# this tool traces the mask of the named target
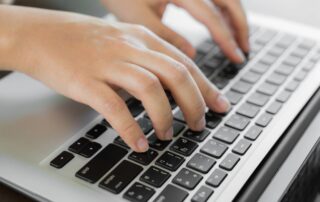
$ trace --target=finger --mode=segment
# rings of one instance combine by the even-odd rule
[[[73,93],[78,93],[80,96],[80,101],[90,106],[97,111],[102,114],[111,125],[119,134],[128,146],[137,152],[144,152],[148,150],[148,142],[146,138],[141,129],[130,113],[125,103],[108,85],[101,82],[92,82],[90,83],[83,83],[72,89]]]
[[[227,28],[222,18],[217,10],[214,6],[210,1],[202,0],[191,0],[187,1],[181,0],[172,0],[172,2],[181,7],[185,9],[196,19],[202,23],[207,27],[216,43],[217,43],[225,55],[232,61],[236,63],[241,63],[245,61],[245,57],[240,49],[237,45],[229,30]]]
[[[247,19],[243,8],[240,1],[236,0],[234,1],[221,1],[221,4],[223,4],[222,9],[225,10],[228,15],[234,31],[235,31],[235,35],[238,43],[241,49],[246,53],[250,52],[249,41],[249,35]]]
[[[146,40],[150,48],[154,50],[165,54],[185,65],[185,66],[191,74],[193,78],[197,84],[199,88],[207,106],[211,109],[217,112],[222,113],[227,112],[230,108],[230,103],[208,79],[204,75],[192,60],[187,57],[174,47],[159,38],[155,35],[152,35],[146,39]]]
[[[188,71],[182,64],[178,62],[164,54],[149,50],[137,50],[128,52],[129,61],[145,68],[152,73],[158,77],[163,84],[169,89],[173,96],[183,113],[186,121],[191,129],[196,130],[203,130],[205,125],[205,103],[199,90],[197,85]]]
[[[126,90],[131,94],[137,98],[142,101],[143,105],[152,121],[155,131],[158,137],[163,140],[168,140],[172,139],[173,132],[172,123],[173,118],[171,108],[168,99],[160,82],[158,78],[154,75],[148,71],[134,64],[124,63],[118,63],[120,64],[115,64],[113,68],[110,67],[103,72],[105,78],[108,83],[118,86]]]

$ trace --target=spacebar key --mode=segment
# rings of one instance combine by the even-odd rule
[[[128,152],[127,150],[117,146],[113,144],[110,144],[107,146],[98,154],[92,159],[76,173],[76,177],[80,178],[91,183],[95,183],[97,181],[106,173],[125,156]]]

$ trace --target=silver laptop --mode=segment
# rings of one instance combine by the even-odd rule
[[[184,35],[199,49],[195,61],[203,72],[232,102],[232,110],[226,114],[220,114],[210,111],[206,114],[207,124],[205,131],[197,132],[189,130],[179,109],[168,92],[174,116],[174,137],[172,141],[163,142],[156,139],[149,119],[139,101],[124,95],[130,109],[145,133],[150,143],[150,150],[142,154],[132,152],[103,117],[87,107],[76,103],[52,91],[39,82],[19,73],[13,73],[0,80],[0,181],[38,200],[45,201],[154,201],[158,202],[187,201],[201,202],[206,201],[232,201],[271,149],[318,88],[320,83],[320,30],[291,22],[250,13],[250,41],[252,49],[249,61],[244,65],[233,65],[226,59],[215,44],[211,41],[205,28],[194,21],[182,11],[171,7],[166,15],[165,22]]]

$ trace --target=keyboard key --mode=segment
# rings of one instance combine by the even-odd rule
[[[250,103],[261,107],[265,105],[269,100],[269,96],[256,92],[255,92],[251,95],[250,96],[247,101],[248,102]]]
[[[170,105],[172,110],[173,109],[177,106],[177,105],[172,95],[169,91],[165,91],[166,94]]]
[[[284,52],[285,50],[285,48],[277,46],[273,46],[268,52],[268,54],[269,54],[271,55],[279,58]]]
[[[235,105],[239,103],[243,96],[242,94],[232,91],[228,91],[225,95],[232,105]]]
[[[190,129],[189,128],[186,132],[185,130],[184,137],[186,137],[197,142],[201,142],[205,140],[206,138],[210,133],[211,132],[206,129],[205,129],[202,131],[193,131]]]
[[[205,116],[206,120],[206,126],[211,129],[213,129],[219,125],[219,124],[222,120],[221,116],[220,116],[216,113],[211,111],[210,109],[206,114]]]
[[[282,36],[280,40],[278,41],[276,45],[280,47],[282,47],[286,49],[296,40],[296,37],[291,35],[285,34],[287,35]]]
[[[287,77],[277,73],[272,73],[267,79],[266,81],[269,83],[277,85],[280,85],[284,83]]]
[[[298,48],[294,50],[293,51],[291,54],[292,55],[298,57],[302,59],[308,55],[309,51],[308,49]]]
[[[183,202],[188,195],[188,192],[185,191],[170,184],[165,187],[165,188],[160,194],[154,201],[155,202]]]
[[[303,66],[303,70],[307,71],[308,72],[314,68],[316,63],[314,62],[308,61],[310,62],[308,62]]]
[[[267,109],[266,111],[271,114],[275,114],[278,113],[278,112],[281,108],[282,107],[282,103],[278,102],[279,101],[274,101]]]
[[[300,70],[295,76],[294,80],[295,78],[295,80],[300,82],[304,80],[306,77],[308,73],[309,72],[302,70]]]
[[[132,202],[146,202],[154,195],[155,191],[155,190],[140,183],[136,182],[125,192],[125,193],[123,197],[128,200]]]
[[[240,93],[245,94],[251,89],[252,85],[248,83],[241,81],[236,82],[234,85],[233,85],[231,89],[236,92]]]
[[[214,58],[210,58],[206,60],[204,64],[206,66],[214,70],[218,69],[222,63],[223,62],[219,59]]]
[[[95,139],[97,138],[104,133],[107,129],[107,127],[103,125],[99,124],[96,125],[86,133],[86,137],[90,138],[91,139]]]
[[[256,122],[257,125],[263,127],[265,127],[269,124],[273,117],[271,114],[265,113],[261,115],[260,116]]]
[[[247,151],[250,148],[251,144],[250,142],[244,139],[241,139],[235,146],[232,151],[237,154],[242,155],[244,155]]]
[[[275,72],[276,72],[283,75],[287,76],[291,74],[294,70],[294,67],[284,64],[280,64],[275,70]]]
[[[131,182],[143,169],[142,167],[130,162],[126,160],[124,160],[109,174],[100,182],[99,187],[100,187],[109,191],[116,194],[120,193],[127,185],[131,183]]]
[[[209,51],[213,49],[213,45],[212,43],[204,42],[203,42],[197,47],[197,51],[203,54],[207,54]]]
[[[297,81],[293,80],[289,82],[285,89],[291,92],[295,91],[299,85],[300,83]]]
[[[144,107],[143,107],[141,102],[138,100],[134,98],[130,98],[127,102],[128,108],[132,115],[132,116],[136,117],[137,116],[144,111]]]
[[[245,103],[241,105],[237,111],[238,114],[251,118],[253,118],[257,115],[260,110],[260,108],[254,105],[247,103]]]
[[[264,74],[270,67],[271,66],[260,62],[257,62],[257,63],[253,65],[253,66],[250,70],[256,73],[260,74]]]
[[[176,137],[182,132],[183,129],[184,131],[185,125],[179,122],[175,121],[173,121],[173,136]]]
[[[241,80],[245,81],[246,82],[254,84],[255,83],[260,79],[261,75],[253,72],[251,71],[249,71],[245,73],[241,78]]]
[[[184,123],[185,123],[185,120],[182,112],[180,109],[176,111],[173,116],[174,118],[175,119]]]
[[[223,142],[230,144],[234,142],[239,135],[240,133],[236,130],[232,129],[228,127],[220,127],[222,128],[218,128],[220,129],[214,133],[213,138],[214,138]]]
[[[285,102],[290,98],[291,94],[291,92],[285,90],[281,92],[276,99],[277,99],[277,101],[284,103]]]
[[[200,188],[195,194],[192,198],[191,201],[194,202],[204,202],[208,201],[208,200],[213,193],[213,190],[212,190],[205,186],[201,186]]]
[[[225,66],[219,74],[219,76],[230,80],[231,79],[235,77],[238,73],[239,72],[239,68],[236,65],[229,63],[226,67]]]
[[[107,146],[99,153],[84,166],[76,173],[76,177],[78,177],[90,183],[94,183],[97,181],[106,173],[125,156],[128,152],[127,150],[113,144],[110,144]]]
[[[312,40],[306,39],[305,39],[297,46],[301,48],[310,50],[315,46],[316,42]]]
[[[200,151],[208,155],[216,158],[220,158],[226,151],[228,147],[225,145],[217,141],[213,140],[209,140],[201,149]]]
[[[244,136],[246,138],[253,141],[257,139],[258,137],[262,132],[262,128],[258,126],[255,125],[253,126],[248,130]]]
[[[96,152],[102,148],[102,145],[98,143],[94,142],[91,142],[89,143],[78,153],[82,156],[88,158],[92,157]]]
[[[249,119],[245,117],[240,115],[235,114],[230,117],[232,118],[230,118],[226,121],[225,125],[241,131],[245,129],[250,122],[250,119]]]
[[[259,61],[261,63],[265,64],[269,66],[273,65],[277,60],[278,58],[272,55],[268,54],[264,55]]]
[[[90,140],[89,140],[85,138],[82,137],[80,138],[69,147],[68,150],[70,151],[78,154],[86,145],[90,143]]]
[[[174,142],[170,148],[171,150],[181,154],[185,156],[190,156],[193,152],[198,146],[198,144],[185,138],[180,138]]]
[[[257,90],[257,91],[266,95],[272,96],[277,90],[278,88],[278,86],[264,82],[264,83],[261,84]]]
[[[230,152],[220,164],[219,167],[224,169],[230,171],[233,169],[240,159],[240,157],[238,157],[238,156],[231,153]]]
[[[185,188],[191,190],[195,188],[197,184],[201,181],[203,177],[200,175],[192,171],[185,168],[181,169],[178,174],[173,178],[172,182]]]
[[[147,151],[142,153],[134,152],[131,153],[128,158],[131,160],[132,160],[143,165],[148,165],[158,156],[158,152],[155,151],[151,149],[150,149]]]
[[[64,151],[62,152],[55,158],[50,162],[50,165],[54,167],[59,169],[62,168],[75,157],[74,156],[72,153],[65,151]]]
[[[198,153],[191,158],[187,165],[188,167],[193,169],[197,171],[205,174],[209,172],[214,165],[215,165],[216,161],[211,158],[208,157],[202,154]]]
[[[152,123],[149,119],[145,118],[141,118],[137,121],[142,130],[144,134],[147,134],[152,130],[153,126],[152,128]]]
[[[283,63],[293,67],[295,67],[301,62],[301,58],[294,56],[291,55],[287,57],[283,62]]]
[[[227,173],[219,169],[215,169],[208,179],[207,178],[206,184],[207,184],[214,187],[218,187],[223,181],[226,178],[227,174]]]
[[[220,89],[220,90],[224,88],[228,85],[229,81],[229,79],[217,76],[215,78],[214,76],[211,80],[211,81],[216,87]]]
[[[129,147],[119,135],[118,138],[117,136],[114,140],[114,144],[115,143],[126,148],[130,148]]]
[[[145,173],[144,172],[140,178],[140,180],[146,183],[155,187],[160,187],[168,180],[171,175],[167,172],[163,170],[153,166],[151,166]]]
[[[171,142],[173,140],[165,141],[159,140],[155,134],[154,132],[148,139],[149,145],[150,147],[160,151],[164,150]]]
[[[206,65],[204,65],[200,67],[200,69],[207,78],[210,77],[214,72],[216,70]]]
[[[184,158],[173,153],[168,151],[166,151],[161,157],[157,159],[156,164],[162,167],[171,171],[176,171],[185,160]]]

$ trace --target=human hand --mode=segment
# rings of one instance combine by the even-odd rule
[[[164,88],[168,89],[181,109],[190,128],[194,130],[202,130],[205,125],[205,105],[218,112],[226,112],[229,107],[228,102],[219,92],[203,75],[191,59],[147,29],[141,26],[119,23],[111,24],[99,19],[82,15],[70,13],[27,8],[10,8],[16,9],[13,16],[11,29],[17,29],[14,33],[16,47],[12,49],[12,53],[19,53],[18,61],[9,60],[15,69],[24,72],[41,81],[62,94],[77,101],[88,105],[103,115],[129,146],[135,151],[142,152],[148,150],[148,143],[139,126],[130,113],[125,103],[115,91],[119,88],[124,89],[142,102],[151,119],[157,136],[164,141],[172,138],[172,112]]]

